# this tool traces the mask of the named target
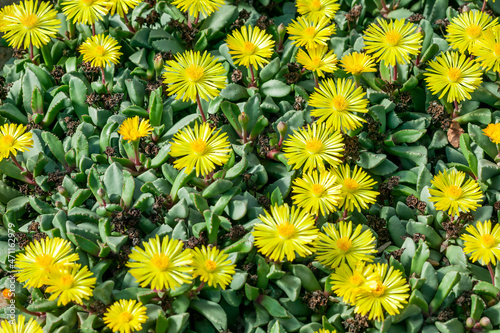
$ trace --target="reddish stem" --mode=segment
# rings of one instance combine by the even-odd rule
[[[198,92],[196,95],[196,101],[202,117],[203,122],[207,122],[207,120],[202,107],[200,98]]]
[[[487,0],[484,0],[483,3],[481,11],[484,12],[486,8]]]
[[[393,81],[396,82],[398,78],[398,73],[397,64],[395,64],[393,68]]]
[[[94,37],[96,34],[96,32],[95,23],[92,23],[92,33]]]
[[[491,265],[491,263],[488,263],[487,267],[489,271],[492,282],[492,285],[495,286],[495,274]]]
[[[25,177],[26,182],[30,183],[28,184],[36,185],[35,180],[34,182],[33,174],[29,171],[20,165],[15,156],[16,155],[11,154],[10,156],[15,165],[22,171],[20,172],[26,172],[27,174]]]
[[[102,83],[105,87],[106,86],[105,75],[104,69],[105,68],[101,67],[100,68],[102,79]]]
[[[130,32],[135,33],[136,31],[132,26],[130,23],[129,19],[128,19],[126,14],[125,13],[124,18],[125,22]]]
[[[250,87],[256,87],[256,83],[254,71],[253,67],[250,63],[249,67],[251,75],[251,82],[249,86]]]
[[[30,58],[33,63],[34,57],[34,47],[32,41],[30,41]]]

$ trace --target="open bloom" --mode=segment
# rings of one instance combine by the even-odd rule
[[[103,19],[104,16],[108,14],[109,9],[108,5],[108,0],[65,0],[61,5],[63,13],[67,16],[68,19],[73,19],[73,23],[92,24]]]
[[[337,68],[336,64],[337,62],[337,58],[333,50],[328,51],[328,47],[325,45],[316,48],[304,50],[300,49],[299,50],[296,56],[297,62],[303,65],[306,69],[311,71],[316,72],[319,77],[323,77],[324,76],[323,72],[329,73],[333,73]]]
[[[231,262],[228,258],[228,255],[214,247],[207,247],[203,245],[202,248],[195,248],[193,254],[193,268],[194,266],[193,278],[200,277],[201,282],[207,282],[208,285],[215,287],[219,286],[223,289],[225,289],[227,285],[231,283],[235,270],[236,265]]]
[[[482,82],[482,72],[479,64],[470,59],[463,54],[457,52],[449,51],[440,55],[434,60],[429,60],[429,69],[424,75],[426,76],[425,80],[429,89],[434,94],[439,94],[439,99],[447,95],[446,100],[450,102],[456,101],[457,103],[471,98],[470,93],[474,91]]]
[[[185,172],[190,173],[194,168],[196,171],[196,176],[200,175],[205,176],[214,171],[217,165],[222,165],[228,161],[231,150],[230,145],[226,133],[220,134],[220,130],[214,133],[214,129],[210,128],[209,124],[204,123],[200,125],[195,124],[194,129],[187,127],[177,133],[173,139],[170,155],[174,157],[179,157],[174,163],[174,167],[180,170],[186,168]]]
[[[110,11],[110,15],[115,15],[115,11],[120,17],[124,17],[129,11],[129,9],[133,9],[142,1],[138,0],[108,0],[108,6]]]
[[[242,65],[248,68],[252,66],[256,68],[262,67],[269,62],[269,59],[273,53],[274,41],[271,36],[264,31],[257,27],[248,26],[242,26],[240,30],[235,30],[232,35],[228,35],[226,40],[229,51],[236,65]]]
[[[0,333],[43,333],[43,329],[32,316],[26,324],[26,317],[21,314],[17,316],[17,320],[13,323],[7,320],[0,321]]]
[[[322,45],[326,45],[327,41],[335,31],[334,25],[329,25],[330,21],[327,17],[322,16],[321,18],[311,19],[301,16],[288,25],[287,30],[289,37],[297,47],[303,46],[307,48],[314,48]]]
[[[476,226],[470,225],[465,230],[470,234],[465,234],[460,237],[464,240],[464,252],[467,254],[471,254],[470,258],[473,263],[479,260],[482,265],[486,265],[490,264],[496,265],[497,261],[500,260],[500,225],[496,224],[492,229],[492,224],[490,220],[483,223],[477,222]]]
[[[364,53],[353,52],[342,57],[341,61],[341,65],[347,73],[349,73],[353,75],[357,75],[368,72],[376,72],[374,60],[371,56]]]
[[[96,278],[94,278],[92,272],[89,271],[87,265],[80,269],[81,265],[76,264],[71,267],[61,269],[50,272],[44,283],[47,287],[46,292],[51,293],[49,300],[58,300],[57,305],[65,305],[71,302],[82,304],[83,300],[92,296],[96,281]]]
[[[147,308],[142,303],[135,300],[128,300],[120,299],[110,306],[105,314],[103,319],[105,324],[114,332],[127,333],[142,330],[142,324],[145,323],[148,318],[146,314]]]
[[[318,19],[325,17],[332,19],[340,8],[340,6],[336,0],[297,0],[296,2],[297,12],[302,15],[309,19],[313,20]]]
[[[120,126],[118,130],[118,134],[122,135],[123,139],[130,142],[139,140],[140,138],[147,137],[154,129],[150,126],[149,119],[143,119],[139,121],[139,117],[136,116],[132,118],[127,118]]]
[[[332,288],[336,295],[343,298],[344,302],[352,305],[355,301],[357,294],[366,282],[366,278],[373,272],[373,268],[371,266],[367,266],[365,262],[361,261],[351,268],[348,264],[344,263],[337,267],[330,277]]]
[[[37,0],[25,0],[19,4],[5,9],[0,19],[2,26],[0,30],[6,32],[4,38],[8,41],[10,46],[17,48],[22,48],[26,49],[32,46],[39,48],[48,43],[52,37],[56,36],[59,28],[62,22],[57,18],[57,11],[53,9],[52,4],[48,2],[40,2]]]
[[[480,11],[472,10],[467,12],[464,12],[453,18],[447,28],[447,32],[448,34],[446,38],[453,48],[458,49],[461,53],[465,53],[467,51],[472,51],[476,42],[485,30],[496,25],[498,19],[494,19],[486,13]]]
[[[256,246],[261,253],[273,260],[281,261],[286,257],[288,261],[293,261],[296,256],[296,252],[300,256],[307,256],[313,254],[313,244],[318,235],[318,230],[315,226],[314,218],[306,212],[294,207],[290,208],[286,203],[280,206],[276,205],[271,207],[271,215],[266,211],[266,216],[260,215],[259,218],[262,223],[257,223],[254,227],[253,233]]]
[[[334,131],[325,124],[320,124],[314,123],[305,127],[294,131],[291,137],[284,141],[284,152],[289,164],[292,164],[294,169],[298,169],[303,166],[305,171],[316,169],[325,170],[325,164],[334,165],[341,163],[341,158],[344,151],[343,138],[339,131]]]
[[[111,37],[100,34],[101,35],[92,36],[87,39],[80,47],[80,51],[83,56],[83,60],[90,63],[95,67],[103,67],[108,66],[112,64],[117,64],[122,53],[118,51],[122,48],[121,47],[116,40]]]
[[[476,40],[474,46],[472,50],[473,55],[477,57],[477,61],[481,63],[482,68],[487,70],[492,69],[497,72],[500,72],[500,26],[495,26],[484,31],[481,37]]]
[[[376,183],[363,169],[355,165],[353,170],[350,169],[349,165],[341,165],[331,170],[337,175],[337,183],[341,185],[341,195],[340,193],[341,200],[339,204],[339,210],[342,209],[349,211],[353,211],[355,208],[359,210],[368,208],[368,205],[376,202],[376,198],[379,192],[373,190],[373,188]]]
[[[310,96],[309,105],[313,107],[311,115],[319,118],[319,123],[324,123],[335,130],[339,130],[343,129],[350,130],[360,127],[365,120],[354,113],[367,113],[368,100],[364,97],[366,95],[361,87],[356,87],[354,82],[349,79],[338,79],[335,81],[331,79],[323,80],[315,90],[315,92]]]
[[[203,54],[189,50],[181,54],[176,55],[174,60],[170,60],[166,62],[164,77],[164,83],[168,83],[168,89],[169,95],[176,95],[176,99],[182,99],[183,101],[190,100],[194,102],[199,98],[206,100],[212,99],[218,96],[221,90],[225,87],[226,75],[225,77],[226,70],[209,54],[205,51]]]
[[[207,17],[214,12],[218,10],[224,4],[224,0],[175,0],[171,3],[175,6],[180,10],[184,12],[188,12],[190,16],[197,18],[201,15],[202,16]]]
[[[500,144],[500,123],[495,123],[497,124],[489,124],[483,131],[484,134],[489,137],[492,142],[496,144]]]
[[[8,22],[3,20],[7,16],[12,16],[12,15],[14,11],[14,6],[16,5],[7,5],[1,8],[0,9],[0,32],[2,31],[6,31],[5,27],[7,23]]]
[[[352,222],[339,221],[338,225],[328,223],[320,234],[315,246],[317,259],[324,265],[334,269],[344,263],[348,263],[351,267],[355,267],[360,261],[370,261],[375,257],[371,254],[376,253],[375,247],[376,241],[371,231],[368,229],[362,232],[362,226],[358,225],[354,230]]]
[[[18,152],[24,152],[29,150],[33,145],[32,132],[26,132],[27,127],[23,125],[11,124],[5,124],[0,127],[0,161],[7,158],[11,155],[16,156]]]
[[[430,196],[429,200],[436,203],[435,204],[436,209],[446,211],[450,215],[455,216],[462,212],[466,213],[470,211],[475,211],[481,204],[483,195],[478,183],[475,180],[471,179],[465,181],[466,173],[455,170],[450,171],[446,170],[435,176],[431,183],[434,187],[429,189]]]
[[[405,24],[405,19],[387,21],[383,19],[377,19],[377,24],[373,23],[365,30],[364,37],[367,52],[371,54],[380,61],[384,61],[385,65],[389,66],[393,66],[397,63],[404,64],[410,60],[411,56],[419,54],[422,40],[422,34],[417,31],[417,25],[410,23]]]

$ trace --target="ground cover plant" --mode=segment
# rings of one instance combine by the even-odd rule
[[[0,283],[0,333],[83,332],[272,332],[328,333],[339,332],[485,332],[500,328],[500,228],[498,222],[500,207],[500,94],[497,82],[500,69],[500,2],[451,0],[299,0],[295,2],[260,0],[62,0],[48,1],[28,0],[0,9],[1,44],[14,48],[14,58],[0,71]]]

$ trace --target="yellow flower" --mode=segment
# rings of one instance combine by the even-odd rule
[[[0,333],[43,333],[43,329],[36,321],[32,316],[27,323],[25,323],[26,319],[25,315],[19,314],[21,315],[17,315],[17,319],[15,323],[12,323],[7,320],[2,320],[0,323]]]
[[[332,289],[338,297],[342,297],[344,302],[352,305],[355,301],[357,294],[366,282],[366,277],[370,275],[373,271],[372,266],[366,266],[366,262],[359,262],[352,268],[346,263],[341,264],[331,275],[330,278]]]
[[[228,35],[226,42],[230,53],[236,65],[242,65],[248,68],[252,66],[256,68],[262,67],[269,62],[269,59],[273,52],[274,42],[271,35],[264,33],[266,32],[257,27],[250,27],[242,26],[241,31],[235,30],[232,35]]]
[[[184,12],[188,12],[190,16],[197,18],[201,15],[202,16],[207,17],[214,12],[219,10],[220,7],[224,4],[224,0],[175,0],[171,3],[175,6],[180,10]]]
[[[109,8],[108,0],[67,0],[61,4],[63,13],[67,16],[68,20],[73,19],[73,23],[92,24],[103,19],[103,15],[104,16],[108,14]]]
[[[367,229],[363,233],[361,224],[353,230],[352,222],[339,221],[338,228],[335,224],[329,223],[323,228],[323,233],[320,233],[315,246],[317,259],[320,263],[333,269],[340,266],[343,263],[348,263],[351,267],[355,267],[358,262],[363,261],[370,261],[375,257],[371,254],[378,252],[375,250],[376,240],[371,231]]]
[[[0,32],[6,31],[5,27],[7,23],[8,22],[3,20],[7,16],[12,16],[14,11],[14,6],[16,5],[8,5],[1,8],[0,9]]]
[[[44,281],[52,272],[65,267],[71,266],[75,261],[79,260],[78,254],[73,253],[69,242],[61,238],[55,238],[51,239],[47,238],[35,241],[27,245],[24,253],[16,255],[16,267],[17,271],[16,276],[19,282],[26,282],[25,287],[28,288],[32,287],[37,288],[41,287]]]
[[[349,165],[341,165],[332,170],[336,175],[338,184],[342,185],[340,195],[341,199],[339,206],[348,211],[354,211],[355,208],[359,210],[368,208],[368,205],[376,202],[376,198],[379,192],[373,190],[373,188],[376,183],[363,169],[355,165],[353,170],[351,171]]]
[[[173,157],[180,157],[174,163],[174,167],[180,170],[186,168],[185,172],[190,173],[194,168],[196,171],[196,176],[200,175],[205,176],[214,171],[217,165],[223,165],[229,160],[231,149],[226,133],[220,134],[220,130],[214,133],[214,129],[210,128],[209,124],[205,123],[198,125],[196,122],[194,129],[187,127],[175,134],[171,147],[170,155]]]
[[[188,249],[183,251],[183,242],[178,240],[170,239],[166,235],[161,242],[157,234],[156,238],[152,238],[147,242],[143,242],[144,250],[138,247],[134,247],[129,257],[129,261],[126,266],[130,268],[129,273],[139,281],[142,288],[150,284],[152,289],[160,290],[167,289],[174,289],[185,283],[190,283],[192,279],[191,274],[193,270],[192,266],[192,252]]]
[[[472,51],[475,43],[485,30],[497,24],[497,18],[493,20],[491,16],[483,12],[472,10],[474,11],[464,12],[453,18],[447,28],[447,32],[448,34],[446,38],[453,48],[458,49],[460,53],[464,53],[467,51]]]
[[[475,41],[475,45],[472,50],[473,55],[477,57],[476,61],[480,62],[482,67],[487,70],[492,69],[497,72],[500,72],[500,26],[496,26],[483,32],[483,35]]]
[[[169,84],[168,89],[169,95],[177,94],[176,99],[196,101],[198,97],[205,100],[210,100],[218,96],[220,92],[226,85],[226,70],[209,54],[205,51],[202,56],[199,52],[193,52],[191,49],[181,54],[175,56],[175,60],[170,60],[166,62],[164,77],[164,83]]]
[[[108,0],[108,7],[110,11],[111,16],[115,14],[115,11],[120,17],[124,17],[129,11],[129,9],[133,9],[134,8],[142,1],[138,0]]]
[[[347,73],[354,75],[358,75],[362,73],[372,72],[376,72],[374,60],[371,56],[363,53],[353,52],[353,53],[342,56],[341,65]]]
[[[143,137],[149,136],[153,129],[151,126],[148,119],[143,119],[139,121],[139,117],[136,116],[132,118],[127,118],[120,126],[118,130],[118,134],[122,135],[123,139],[130,142],[138,140]]]
[[[337,62],[337,58],[333,50],[329,51],[327,46],[323,45],[313,49],[307,49],[307,52],[301,49],[300,48],[296,56],[296,61],[304,66],[308,70],[316,72],[319,77],[323,77],[324,76],[323,72],[329,73],[333,73],[337,68],[336,64]]]
[[[470,179],[464,182],[466,175],[464,172],[453,170],[449,171],[445,170],[443,174],[442,171],[431,180],[433,187],[429,189],[430,195],[429,200],[436,203],[435,204],[436,209],[446,211],[450,215],[455,216],[462,212],[466,213],[470,211],[475,211],[481,204],[483,195],[478,183],[474,180]]]
[[[56,36],[59,28],[62,22],[57,18],[57,11],[53,9],[49,2],[38,2],[38,0],[25,0],[25,1],[4,10],[2,16],[0,16],[0,23],[2,23],[0,30],[6,32],[4,38],[8,41],[11,47],[28,49],[31,44],[35,47],[39,48],[47,44],[51,38]]]
[[[340,8],[340,6],[337,2],[337,0],[297,0],[296,5],[298,14],[302,15],[311,20],[318,19],[325,17],[332,19]]]
[[[96,279],[91,276],[93,276],[92,272],[89,272],[87,265],[80,269],[81,265],[75,264],[73,267],[54,271],[49,273],[47,279],[43,281],[47,287],[46,292],[51,293],[49,300],[58,300],[57,305],[67,305],[70,301],[81,305],[84,299],[88,299],[93,293],[93,288],[95,287]]]
[[[0,127],[0,161],[7,158],[11,155],[16,156],[18,151],[21,152],[25,152],[29,150],[29,148],[33,147],[32,132],[25,132],[27,128],[23,125],[9,124],[5,124]]]
[[[326,215],[331,212],[335,211],[340,199],[340,185],[336,184],[336,176],[331,173],[326,171],[320,172],[317,170],[313,170],[308,173],[303,174],[303,178],[299,178],[295,179],[292,188],[294,194],[292,197],[294,204],[313,214],[317,215],[321,212],[322,215]]]
[[[305,171],[312,170],[317,168],[321,170],[325,170],[325,163],[333,166],[342,163],[340,159],[343,155],[344,149],[343,138],[339,131],[335,131],[324,124],[320,124],[314,123],[305,127],[294,131],[291,137],[284,141],[284,147],[285,157],[295,170],[303,166]]]
[[[312,254],[314,249],[313,245],[318,235],[318,230],[315,226],[315,221],[313,217],[306,212],[294,207],[290,208],[286,203],[280,206],[276,205],[271,207],[271,215],[266,211],[266,216],[260,215],[259,218],[262,223],[257,223],[254,227],[253,235],[255,245],[261,253],[273,260],[278,261],[282,261],[285,257],[289,261],[293,261],[296,256],[296,252],[300,256],[304,257]]]
[[[116,64],[119,63],[119,59],[122,53],[118,51],[122,48],[121,47],[116,40],[111,37],[101,34],[94,36],[90,37],[81,45],[79,49],[83,57],[83,61],[91,63],[92,66],[97,67],[103,67],[108,66],[112,63]]]
[[[236,265],[231,262],[228,258],[228,255],[214,247],[206,247],[203,245],[201,249],[195,248],[193,252],[193,268],[194,266],[193,278],[200,277],[201,282],[207,282],[209,286],[215,287],[219,286],[223,289],[225,289],[227,285],[231,283],[235,270]]]
[[[110,306],[105,314],[103,319],[105,324],[114,332],[127,333],[142,330],[142,324],[145,323],[148,318],[146,314],[147,308],[142,303],[135,300],[127,300],[121,299]]]
[[[409,295],[409,286],[401,271],[388,266],[387,264],[377,264],[372,266],[374,272],[368,277],[364,287],[356,294],[355,305],[355,312],[364,315],[368,315],[368,320],[376,319],[380,321],[384,321],[384,310],[390,315],[394,315],[399,314],[401,310],[407,302]]]
[[[460,54],[456,52],[448,51],[440,55],[434,60],[429,61],[429,67],[428,72],[424,73],[428,88],[435,94],[440,93],[439,98],[447,95],[447,101],[450,102],[456,101],[457,103],[471,98],[470,92],[472,92],[482,83],[482,72],[479,64],[468,59],[464,54]]]
[[[314,48],[323,45],[327,45],[326,43],[334,32],[335,34],[335,29],[333,25],[329,25],[330,21],[327,17],[323,17],[314,19],[311,19],[301,16],[288,25],[287,30],[289,37],[297,47],[305,46],[307,48]]]
[[[497,124],[489,124],[483,131],[485,135],[489,137],[492,142],[496,144],[500,144],[500,123],[495,123]]]
[[[337,331],[335,330],[332,331],[328,329],[320,329],[314,333],[337,333]]]
[[[377,19],[377,24],[373,23],[366,29],[364,37],[365,43],[365,47],[368,53],[373,53],[373,56],[380,61],[384,61],[385,65],[389,66],[393,66],[397,63],[404,64],[408,62],[411,56],[419,54],[422,40],[422,34],[417,31],[417,26],[411,23],[405,24],[404,19],[388,22],[382,19]]]
[[[465,234],[460,237],[464,242],[464,252],[467,254],[471,254],[470,258],[473,263],[479,260],[482,265],[486,265],[490,264],[495,265],[500,258],[500,225],[496,224],[492,229],[492,224],[490,220],[483,223],[477,222],[476,226],[470,225],[465,230],[470,234]]]
[[[335,130],[352,130],[360,127],[365,120],[354,113],[368,113],[367,109],[368,101],[361,87],[356,88],[354,82],[348,79],[337,79],[336,83],[333,79],[328,79],[323,81],[315,88],[315,92],[310,96],[309,105],[316,109],[311,110],[311,115],[315,117],[319,117],[319,122],[324,123]]]

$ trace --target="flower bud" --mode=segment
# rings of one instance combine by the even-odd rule
[[[61,201],[57,201],[56,200],[55,205],[56,208],[61,210],[63,207],[63,203]]]
[[[66,188],[62,186],[58,186],[57,189],[58,193],[65,197],[68,197],[68,193],[66,189],[64,189]]]
[[[462,7],[462,13],[466,13],[470,11],[470,8],[466,5]]]
[[[277,126],[277,129],[280,135],[283,136],[285,135],[288,127],[287,124],[282,121],[280,121]]]
[[[104,197],[106,193],[104,189],[103,188],[99,188],[97,192],[98,196],[100,197]]]
[[[488,329],[492,329],[493,327],[491,322],[489,318],[487,317],[482,317],[479,322],[482,327]]]
[[[5,299],[10,300],[14,298],[14,294],[10,289],[6,288],[2,291],[2,295]]]
[[[280,39],[284,39],[285,33],[286,33],[286,29],[283,23],[282,23],[278,26],[277,31],[278,29],[278,35]]]
[[[160,74],[162,70],[164,65],[164,61],[162,56],[161,54],[157,54],[154,59],[154,68],[156,72],[157,76],[158,75]]]
[[[238,120],[241,126],[242,126],[245,130],[249,122],[249,118],[247,114],[244,112],[243,112],[238,116]]]
[[[475,320],[472,318],[470,317],[466,319],[466,327],[469,328],[473,328],[475,324]]]

